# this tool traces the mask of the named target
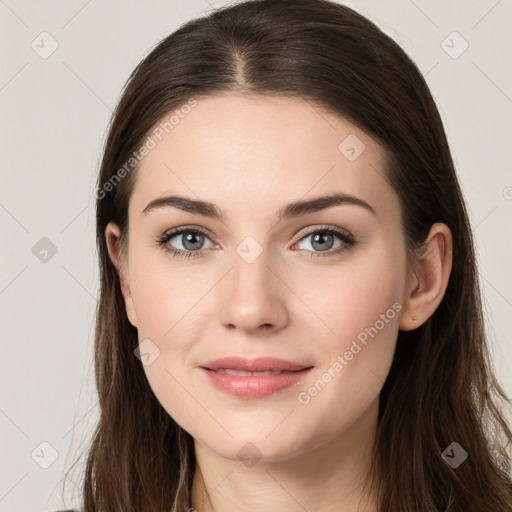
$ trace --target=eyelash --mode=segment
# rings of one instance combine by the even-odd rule
[[[353,247],[357,242],[355,238],[350,234],[333,227],[327,226],[308,231],[302,236],[297,243],[301,241],[305,238],[313,234],[320,233],[325,233],[334,235],[344,244],[336,249],[321,252],[307,251],[310,255],[308,257],[313,259],[321,257],[328,257],[337,255]],[[174,257],[184,259],[191,259],[203,256],[206,249],[195,251],[185,251],[171,247],[166,243],[171,239],[180,234],[189,232],[201,234],[208,237],[208,234],[199,229],[184,226],[166,232],[156,240],[156,244],[166,252],[171,253]]]

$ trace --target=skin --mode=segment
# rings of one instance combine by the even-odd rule
[[[166,411],[194,438],[197,462],[192,491],[192,504],[199,512],[233,510],[270,511],[376,511],[376,500],[362,485],[370,464],[377,423],[379,393],[391,367],[398,331],[415,329],[431,316],[443,297],[451,270],[452,238],[447,225],[433,224],[425,250],[411,268],[407,268],[399,198],[384,178],[384,150],[374,139],[343,118],[298,99],[258,97],[225,93],[199,99],[196,107],[142,160],[129,206],[129,240],[127,254],[119,250],[119,228],[111,222],[105,232],[111,258],[120,274],[128,319],[138,330],[140,343],[148,337],[161,353],[145,370],[151,388]],[[227,395],[210,385],[199,364],[227,355],[272,356],[314,366],[305,382],[261,399],[242,399]],[[377,322],[396,302],[402,307],[362,348],[306,405],[298,400],[299,393],[309,389],[349,348],[359,334]],[[345,204],[295,218],[278,221],[278,209],[291,202],[330,194],[336,191],[362,198],[374,208],[376,215],[359,206]],[[178,259],[154,243],[169,229],[189,225],[207,232],[202,258]],[[168,207],[141,214],[149,201],[172,193],[212,202],[226,213],[224,222]],[[307,257],[321,253],[304,230],[327,225],[346,230],[357,239],[356,245],[336,255],[332,251],[345,243],[335,237],[326,245],[332,256]],[[365,150],[352,162],[337,147],[351,133],[365,143]],[[250,235],[263,250],[251,264],[238,255],[237,246]],[[251,442],[261,458],[253,465],[246,465],[236,453]],[[166,244],[186,251],[184,237],[180,234]]]

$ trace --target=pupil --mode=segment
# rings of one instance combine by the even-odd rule
[[[201,245],[200,241],[201,241],[200,237],[203,236],[197,233],[188,233],[185,237],[186,242],[185,242],[184,246],[189,249],[195,249],[198,247],[194,247],[199,244],[199,246]],[[193,247],[187,247],[186,243],[191,242]],[[194,238],[200,239],[199,240],[199,242],[194,242]]]
[[[313,247],[321,250],[325,250],[326,249],[326,245],[325,241],[322,242],[318,240],[323,240],[325,236],[326,237],[331,237],[332,239],[332,235],[328,234],[317,234],[313,236],[313,241],[312,243]],[[319,247],[315,247],[315,244],[319,244]]]

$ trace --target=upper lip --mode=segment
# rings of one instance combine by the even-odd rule
[[[212,370],[227,369],[239,370],[251,372],[268,371],[299,371],[311,367],[311,365],[305,365],[285,360],[272,357],[263,357],[252,359],[236,356],[230,356],[214,360],[200,365],[201,367]]]

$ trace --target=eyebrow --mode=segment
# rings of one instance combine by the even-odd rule
[[[308,214],[318,212],[339,205],[353,205],[365,208],[375,216],[378,215],[372,206],[362,199],[343,193],[335,193],[330,195],[317,197],[312,199],[295,201],[283,207],[279,210],[278,219],[280,220],[293,218]],[[156,209],[169,207],[174,208],[190,213],[221,220],[226,219],[226,214],[212,203],[207,201],[197,200],[177,195],[161,197],[149,202],[142,212],[144,214]]]

